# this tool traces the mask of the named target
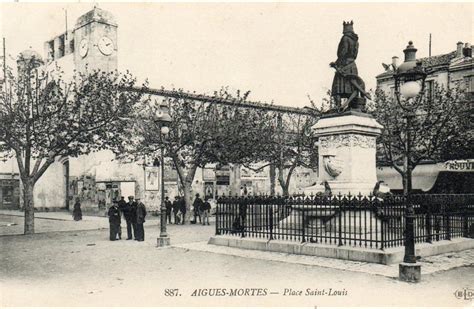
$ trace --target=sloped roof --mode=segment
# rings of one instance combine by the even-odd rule
[[[112,25],[117,26],[117,23],[113,15],[109,12],[100,8],[96,7],[95,6],[92,10],[84,14],[77,19],[76,24],[76,28],[82,27],[83,26],[89,23],[94,21],[102,23],[104,23]]]
[[[449,65],[452,59],[456,58],[456,51],[452,51],[452,52],[445,54],[437,55],[429,57],[425,57],[417,60],[422,62],[422,67],[427,68],[431,68],[440,66]],[[394,74],[393,70],[388,70],[376,76],[376,78],[389,77],[393,75]]]
[[[438,55],[419,59],[417,59],[422,61],[422,66],[426,68],[431,67],[446,65],[449,65],[450,61],[454,58],[456,57],[456,51],[454,51],[447,54]]]

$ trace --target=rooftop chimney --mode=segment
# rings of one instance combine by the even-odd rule
[[[463,49],[463,53],[464,57],[472,57],[472,45],[471,47],[470,43],[466,42],[464,47]]]
[[[393,56],[392,59],[392,65],[393,69],[396,69],[398,67],[398,63],[399,59],[397,56]]]
[[[462,52],[463,46],[463,42],[458,41],[460,42],[457,43],[456,58],[464,56],[463,55],[463,50]]]

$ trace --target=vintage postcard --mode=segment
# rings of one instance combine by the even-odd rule
[[[0,2],[0,262],[0,307],[450,307],[468,308],[474,306],[474,130],[472,122],[474,92],[472,3],[414,2],[391,3],[373,2],[110,2],[106,1],[28,2]]]

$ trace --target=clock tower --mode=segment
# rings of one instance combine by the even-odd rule
[[[74,31],[74,65],[76,70],[80,72],[92,71],[98,69],[104,71],[113,71],[117,69],[117,52],[118,48],[117,41],[117,24],[112,14],[95,6],[94,8],[77,19]]]

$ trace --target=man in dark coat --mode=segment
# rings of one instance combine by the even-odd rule
[[[120,232],[121,228],[120,223],[121,225],[121,219],[120,210],[119,210],[117,201],[113,200],[113,205],[109,208],[108,213],[110,228],[110,240],[113,241],[120,239]]]
[[[164,201],[166,209],[166,216],[169,224],[171,224],[171,216],[172,208],[172,204],[168,197],[169,196],[166,196]]]
[[[145,205],[140,201],[140,198],[137,198],[136,215],[136,232],[135,236],[137,241],[144,241],[145,234],[144,231],[144,224],[147,213]]]
[[[194,202],[193,203],[193,208],[194,218],[193,222],[196,223],[197,223],[197,218],[199,218],[199,223],[201,223],[201,215],[200,213],[203,202],[201,198],[200,197],[199,193],[196,193]]]
[[[75,221],[79,221],[82,220],[82,215],[80,199],[78,196],[74,205],[73,213],[73,217]]]
[[[133,196],[128,196],[129,202],[125,204],[123,212],[127,225],[127,240],[132,240],[134,235],[136,240],[137,237],[136,234],[136,207],[137,205],[135,201]],[[133,233],[132,235],[132,231],[133,229]]]
[[[209,202],[209,198],[205,198],[205,202],[201,205],[202,223],[202,225],[205,225],[207,222],[207,225],[210,225],[209,220],[209,216],[211,208],[211,206]]]
[[[124,217],[125,221],[126,219],[125,212],[127,208],[127,203],[124,198],[124,196],[121,196],[121,198],[118,202],[118,207],[121,213]],[[121,236],[121,230],[120,232],[120,238]],[[128,233],[128,228],[127,231]],[[129,235],[128,237],[130,237]]]
[[[178,213],[179,213],[180,207],[179,196],[175,196],[174,200],[172,204],[172,209],[174,216],[174,224],[178,224],[180,223],[180,219]]]
[[[185,223],[187,209],[186,208],[186,203],[184,197],[180,197],[179,200],[179,208],[181,215],[181,224],[184,225]]]
[[[127,203],[124,199],[124,196],[121,196],[121,198],[118,202],[118,206],[121,213],[124,214],[124,218],[125,216],[124,211],[125,213]]]
[[[357,34],[354,33],[353,26],[353,21],[343,23],[343,35],[338,46],[337,55],[338,57],[336,61],[331,63],[330,66],[335,67],[336,71],[333,81],[331,94],[334,98],[337,107],[341,108],[341,98],[349,98],[353,95],[356,95],[359,91],[353,84],[352,80],[359,84],[360,88],[365,90],[365,86],[362,80],[358,76],[358,70],[355,61],[357,57],[359,44]]]

